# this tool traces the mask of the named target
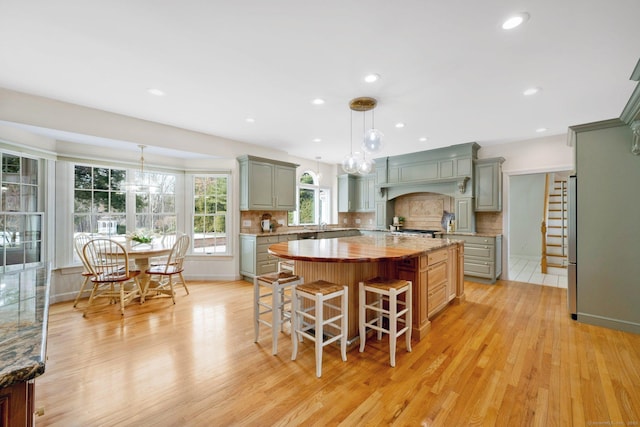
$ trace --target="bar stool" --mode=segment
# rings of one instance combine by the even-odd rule
[[[412,281],[377,277],[359,283],[359,332],[360,344],[359,351],[363,352],[365,347],[367,328],[377,331],[377,337],[380,341],[383,333],[389,334],[390,365],[395,368],[396,339],[404,333],[407,351],[411,353],[412,304]],[[367,293],[373,293],[375,298],[371,303],[367,303]],[[371,320],[367,320],[367,310],[375,313]],[[405,297],[404,301],[397,297],[404,293]],[[398,323],[403,324],[402,328],[398,331]],[[386,322],[389,327],[384,327]]]
[[[279,332],[282,331],[284,323],[291,320],[291,311],[285,306],[290,305],[291,300],[285,293],[286,289],[303,283],[304,279],[287,271],[272,273],[254,277],[254,324],[255,338],[254,342],[258,343],[260,323],[272,328],[272,354],[277,355],[277,341]],[[261,318],[265,315],[271,313],[271,320]],[[269,292],[262,293],[262,289],[268,289]]]
[[[304,337],[314,341],[315,345],[316,371],[316,376],[321,378],[322,368],[322,353],[324,347],[340,339],[341,360],[346,361],[346,353],[348,322],[348,287],[321,280],[299,285],[293,289],[292,334],[293,349],[291,359],[296,360],[298,348],[298,341],[302,341]],[[326,327],[331,327],[336,333],[332,336],[327,332]],[[341,298],[339,306],[332,302],[335,298]],[[330,309],[329,318],[325,319],[325,309]],[[309,303],[304,308],[304,299]]]
[[[295,271],[295,266],[294,261],[290,260],[282,260],[278,262],[278,272],[285,271],[289,271],[292,273],[296,272]]]

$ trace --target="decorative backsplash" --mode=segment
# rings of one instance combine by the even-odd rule
[[[441,223],[444,211],[450,212],[454,212],[454,199],[446,195],[433,193],[416,193],[398,197],[395,203],[395,216],[404,217],[404,228],[409,229],[443,230]]]

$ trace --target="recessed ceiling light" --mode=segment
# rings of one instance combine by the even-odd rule
[[[248,117],[244,120],[248,123],[255,123],[255,119],[251,117]]]
[[[315,105],[321,105],[325,104],[325,100],[321,98],[316,98],[312,100],[312,104]]]
[[[395,124],[395,127],[398,128],[404,128],[405,126],[405,124],[401,122],[399,122]]]
[[[314,137],[313,142],[316,143],[322,142],[322,139],[320,138],[315,138]]]
[[[419,140],[421,142],[425,142],[427,141],[427,137],[420,137]]]
[[[526,12],[522,12],[513,15],[503,22],[502,28],[506,30],[510,30],[516,28],[529,19],[529,14]]]
[[[377,81],[380,79],[380,75],[373,73],[365,76],[364,81],[368,83],[372,83]]]
[[[541,89],[538,87],[532,87],[523,91],[523,94],[526,96],[534,95],[534,94],[538,93]]]
[[[146,90],[148,93],[153,95],[156,96],[165,96],[165,92],[157,88],[150,88]]]
[[[549,129],[543,127],[536,129],[537,134],[538,133],[541,133],[546,131]]]

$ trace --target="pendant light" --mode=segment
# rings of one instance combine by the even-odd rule
[[[349,104],[351,112],[351,127],[350,142],[351,140],[350,154],[345,157],[342,164],[343,170],[348,173],[356,173],[364,175],[371,173],[373,171],[375,163],[373,159],[367,159],[367,153],[374,153],[380,150],[382,146],[382,133],[375,128],[373,110],[377,104],[376,99],[368,97],[359,97],[351,100]],[[358,153],[353,153],[353,111],[363,112],[363,130],[362,145],[363,153],[361,159]],[[371,111],[371,127],[368,131],[366,128],[366,112]]]
[[[343,169],[346,173],[353,174],[358,172],[359,164],[360,163],[358,157],[354,155],[353,148],[353,110],[352,108],[350,119],[350,153],[343,159],[342,166]]]
[[[137,145],[140,149],[141,153],[140,158],[140,171],[137,175],[135,179],[126,181],[120,186],[121,190],[129,192],[145,193],[154,193],[158,191],[158,186],[152,183],[149,174],[144,172],[144,149],[147,147],[144,145]]]

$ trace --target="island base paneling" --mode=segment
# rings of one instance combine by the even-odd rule
[[[388,275],[387,264],[378,262],[350,263],[295,261],[295,271],[297,275],[303,277],[306,284],[307,283],[318,280],[325,280],[336,284],[348,286],[348,344],[351,345],[358,339],[358,306],[359,302],[358,291],[358,285],[360,281],[372,278],[378,276],[383,276]],[[329,317],[336,314],[331,312],[328,308],[325,315]]]

